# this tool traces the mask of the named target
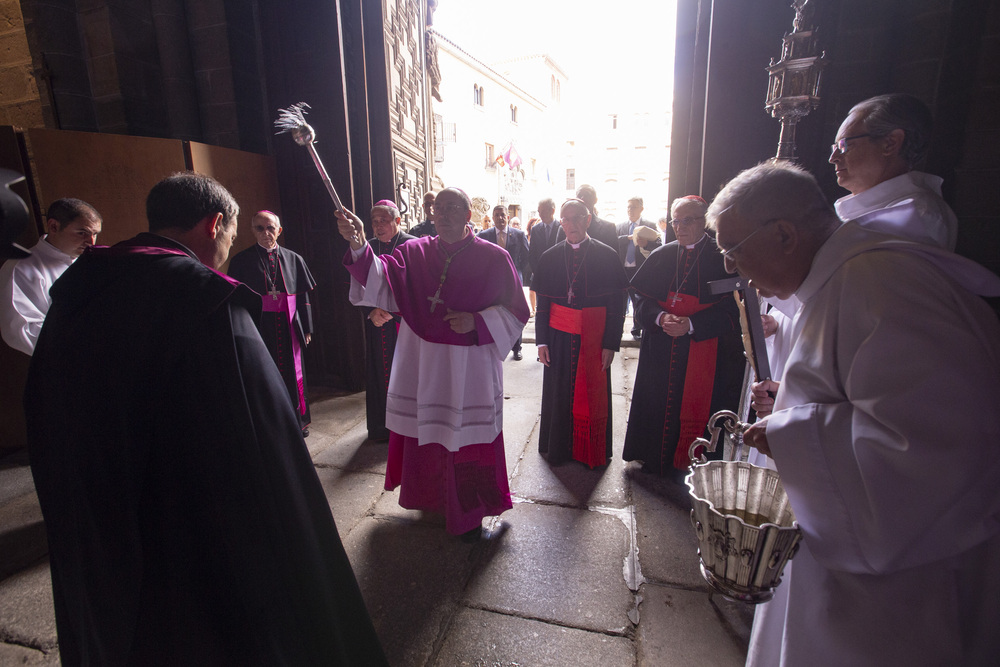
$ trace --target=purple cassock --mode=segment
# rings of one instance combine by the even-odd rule
[[[350,252],[344,261],[352,277],[351,299],[355,304],[380,307],[401,314],[401,321],[387,397],[386,424],[390,434],[386,489],[400,488],[401,506],[444,513],[449,533],[460,534],[480,526],[483,516],[496,515],[511,507],[502,438],[503,362],[530,315],[520,281],[507,252],[470,234],[456,244],[447,244],[438,237],[418,238],[396,248],[391,254],[376,257],[368,245],[355,257]],[[467,333],[455,333],[445,316],[451,311],[474,314],[474,329]]]

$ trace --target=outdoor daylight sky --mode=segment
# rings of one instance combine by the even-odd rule
[[[635,111],[669,108],[672,95],[673,49],[677,0],[503,0],[440,0],[433,21],[436,29],[475,57],[488,64],[513,57],[547,53],[569,77],[570,100],[586,100],[590,103],[621,105],[623,98],[629,101]]]

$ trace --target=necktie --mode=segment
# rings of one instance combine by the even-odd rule
[[[498,241],[500,246],[504,248],[506,247],[506,235],[503,231],[498,231]]]
[[[635,246],[634,242],[630,239],[627,246],[626,259],[626,265],[635,265]],[[632,223],[629,228],[629,233],[630,235],[634,232],[635,228],[635,223]]]

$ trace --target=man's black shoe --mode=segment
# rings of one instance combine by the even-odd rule
[[[642,334],[641,330],[632,330],[631,333],[632,337],[636,340],[640,340]]]
[[[520,350],[517,350],[513,351],[513,360],[515,361],[519,361],[523,359],[522,353]]]

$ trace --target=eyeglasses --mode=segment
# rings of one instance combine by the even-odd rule
[[[433,204],[431,207],[432,212],[436,214],[445,214],[459,212],[464,212],[466,209],[464,205],[456,203],[452,203],[450,204]]]
[[[855,139],[869,137],[873,136],[869,133],[865,133],[848,137],[841,138],[831,145],[831,154],[838,151],[842,154],[846,153],[848,147],[847,142]]]
[[[693,225],[705,221],[705,216],[690,216],[680,219],[671,219],[670,222],[671,226],[676,228],[684,226],[685,227]]]
[[[743,245],[766,226],[780,219],[781,218],[771,218],[764,222],[741,241],[731,248],[724,250],[720,248],[720,251],[726,261],[733,262],[734,260],[734,253]]]

